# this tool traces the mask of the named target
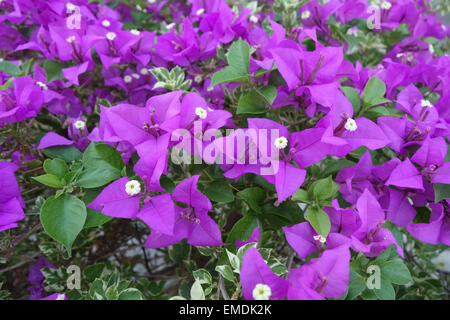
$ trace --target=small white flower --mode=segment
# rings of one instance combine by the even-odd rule
[[[356,131],[358,127],[355,120],[351,118],[348,118],[344,126],[346,130],[347,130],[351,132]]]
[[[392,4],[388,1],[383,1],[381,4],[381,8],[385,10],[389,10],[392,6]]]
[[[132,81],[132,77],[129,75],[125,75],[123,79],[125,83],[131,83]]]
[[[108,28],[111,24],[109,20],[103,20],[102,23],[103,26],[107,28],[107,26]]]
[[[320,243],[324,243],[326,242],[326,238],[319,234],[320,235],[317,235],[313,237],[315,239],[313,240],[320,241]]]
[[[397,58],[401,58],[403,55],[403,53],[397,53],[396,56]]]
[[[450,272],[450,250],[448,250],[441,252],[439,255],[431,260],[436,266],[439,269],[446,272]]]
[[[136,180],[132,180],[128,182],[127,181],[125,188],[126,186],[126,193],[131,196],[137,195],[141,190],[140,183]]]
[[[65,294],[58,294],[56,298],[56,300],[65,300]]]
[[[139,11],[144,11],[142,7],[138,4],[137,6],[136,4],[136,9]]]
[[[414,60],[414,56],[410,51],[407,55],[407,61],[410,62]]]
[[[252,292],[252,295],[255,300],[269,300],[272,294],[271,288],[268,285],[264,284],[257,284]]]
[[[306,20],[304,19],[308,19],[311,15],[311,12],[308,10],[304,10],[306,11],[303,11],[301,15],[301,19]]]
[[[71,43],[76,40],[75,36],[71,35],[73,36],[68,37],[66,40],[68,43]]]
[[[44,83],[40,81],[37,81],[36,83],[40,88],[44,90],[48,90],[48,86]]]
[[[131,29],[130,32],[131,33],[134,35],[139,36],[140,35],[140,31],[136,29]]]
[[[201,8],[196,11],[196,15],[200,15],[204,13],[205,9],[203,8]]]
[[[428,100],[422,99],[421,102],[421,106],[423,107],[427,107],[431,108],[433,107],[432,103]]]
[[[194,81],[197,83],[198,83],[202,82],[203,78],[201,75],[197,75],[194,77]]]
[[[169,28],[169,30],[172,29],[175,25],[175,23],[173,22],[171,23],[166,26],[168,30]]]
[[[275,138],[274,144],[277,149],[283,149],[287,146],[288,142],[288,140],[283,136],[280,137],[276,139]]]
[[[157,1],[155,0],[147,0],[148,3],[153,4]]]
[[[73,5],[73,4],[69,2],[69,3],[66,4],[66,9],[70,12],[74,11],[75,9],[75,5]]]
[[[107,39],[112,41],[117,37],[116,33],[112,32],[108,32],[106,35],[106,37]]]
[[[207,117],[207,112],[204,108],[200,107],[198,107],[195,109],[195,113],[199,118],[204,119]]]
[[[135,73],[133,73],[132,76],[133,78],[138,79],[140,78],[139,74]]]
[[[256,23],[259,21],[258,17],[254,15],[251,15],[249,19],[251,22]]]
[[[142,68],[140,71],[141,75],[147,75],[149,71],[148,70],[147,68]]]
[[[74,127],[77,129],[82,130],[85,128],[85,122],[81,120],[79,120],[74,123]]]

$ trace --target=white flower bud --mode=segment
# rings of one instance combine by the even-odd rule
[[[207,117],[207,112],[204,108],[200,107],[198,107],[195,109],[195,113],[199,118],[204,119]]]
[[[276,139],[275,138],[274,144],[277,149],[283,149],[287,146],[288,142],[288,140],[283,136],[281,137],[280,137]]]
[[[256,300],[269,300],[272,294],[271,288],[268,285],[264,284],[257,284],[252,292],[253,298]]]
[[[344,126],[346,130],[347,130],[351,132],[356,131],[358,127],[355,120],[351,118],[348,118]]]
[[[137,195],[141,190],[140,183],[136,180],[132,180],[128,182],[127,181],[125,188],[126,186],[126,193],[131,196]]]
[[[112,41],[117,37],[116,33],[112,32],[108,32],[106,35],[106,37],[107,39]]]
[[[433,107],[432,103],[428,100],[422,99],[421,102],[421,106],[423,107],[427,107],[431,108]]]
[[[77,129],[82,130],[85,128],[85,122],[81,120],[79,120],[74,123],[74,127]]]
[[[389,10],[392,6],[392,4],[388,1],[383,1],[381,4],[381,8],[385,10]]]
[[[306,11],[303,11],[301,15],[301,19],[306,20],[304,19],[308,19],[311,15],[311,12],[308,10],[304,10]]]

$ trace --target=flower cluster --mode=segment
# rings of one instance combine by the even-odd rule
[[[225,0],[154,1],[0,0],[0,84],[0,146],[0,185],[0,231],[17,227],[26,209],[14,171],[39,170],[43,175],[22,178],[24,186],[40,183],[59,190],[53,195],[41,189],[46,201],[39,204],[40,220],[45,232],[72,253],[72,244],[84,228],[100,227],[113,217],[142,222],[151,231],[142,247],[155,250],[183,243],[198,247],[214,247],[215,254],[226,253],[233,268],[230,275],[217,266],[220,276],[234,283],[234,273],[239,273],[240,287],[234,293],[246,299],[314,299],[337,298],[348,296],[351,264],[361,257],[372,261],[387,252],[405,258],[404,235],[429,244],[450,246],[450,170],[449,153],[450,125],[450,59],[447,53],[450,30],[427,1],[397,0],[370,2],[365,0],[293,1],[286,0],[242,1],[230,7]],[[30,270],[32,299],[44,296],[42,266],[55,267],[44,258]],[[270,259],[286,259],[284,242],[293,254],[283,271],[275,271]],[[275,256],[267,256],[263,243],[271,234]],[[56,293],[45,299],[67,299],[67,295]]]

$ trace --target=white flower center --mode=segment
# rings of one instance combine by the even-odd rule
[[[166,26],[168,30],[169,28],[169,30],[172,29],[175,25],[175,23],[173,22],[171,23]]]
[[[136,36],[140,35],[140,31],[136,29],[131,29],[130,32],[134,35],[138,35]]]
[[[48,86],[44,83],[40,81],[37,81],[36,84],[41,88],[44,90],[48,90]]]
[[[66,39],[66,40],[68,43],[72,43],[75,39],[75,36],[71,36]]]
[[[140,71],[141,74],[143,75],[147,75],[148,73],[148,69],[146,68],[142,68]]]
[[[313,237],[315,239],[313,240],[320,241],[320,243],[324,243],[326,242],[326,238],[319,234],[320,235],[317,235]]]
[[[125,83],[131,83],[132,79],[132,77],[128,75],[125,75],[127,76],[123,76],[125,77],[123,78]]]
[[[133,73],[132,76],[133,78],[138,79],[140,78],[139,74],[135,73]]]
[[[348,118],[344,126],[346,130],[347,130],[351,132],[356,131],[358,127],[355,120],[351,118]]]
[[[288,140],[283,136],[281,137],[280,137],[276,139],[275,138],[274,144],[277,149],[283,149],[287,146],[288,142]]]
[[[259,21],[258,17],[254,15],[251,15],[250,18],[249,18],[251,22],[256,23]]]
[[[113,41],[116,37],[117,36],[116,33],[112,32],[108,32],[106,35],[106,38],[109,40]]]
[[[75,9],[75,6],[71,3],[70,2],[66,4],[66,9],[71,12],[72,11],[76,10]]]
[[[306,10],[302,12],[301,17],[303,19],[307,19],[311,16],[311,12],[308,10]]]
[[[82,130],[85,128],[85,122],[80,120],[79,120],[74,123],[74,127],[77,129]]]
[[[194,79],[195,82],[198,83],[202,82],[203,78],[202,75],[196,75]]]
[[[157,1],[155,0],[147,0],[148,3],[153,4]]]
[[[102,24],[104,27],[109,27],[111,24],[109,20],[104,20],[103,19]]]
[[[127,181],[125,188],[126,186],[126,193],[131,196],[137,195],[141,190],[140,183],[136,180],[132,180],[128,182]]]
[[[428,100],[422,99],[421,102],[421,106],[423,107],[427,107],[431,108],[433,107],[432,103]]]
[[[195,113],[199,118],[204,119],[207,117],[207,112],[204,108],[200,107],[198,107],[195,109]]]
[[[381,8],[387,10],[389,10],[392,6],[392,4],[388,1],[383,1],[381,5]]]
[[[268,285],[264,284],[257,284],[252,292],[253,298],[256,300],[269,300],[272,294],[271,288]]]
[[[58,294],[56,298],[56,300],[65,300],[65,294]]]
[[[200,15],[204,13],[205,9],[203,8],[201,8],[196,11],[196,15]]]

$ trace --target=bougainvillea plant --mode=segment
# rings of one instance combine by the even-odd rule
[[[391,0],[299,0],[102,0],[2,0],[0,10],[0,299],[90,300],[157,299],[231,300],[376,299],[448,299],[450,295],[450,152],[450,42],[449,3],[445,1]]]

